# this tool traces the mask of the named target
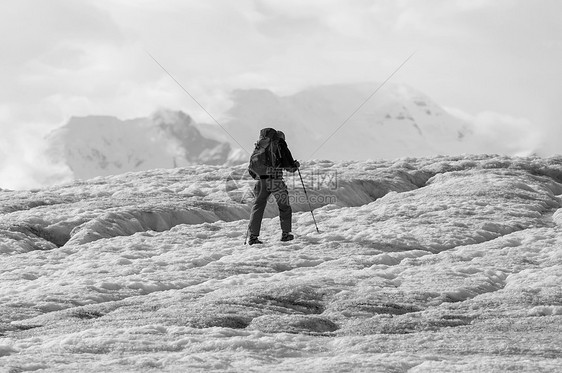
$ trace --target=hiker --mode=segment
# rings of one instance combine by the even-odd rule
[[[287,146],[284,133],[271,128],[265,128],[260,131],[260,136],[250,160],[250,164],[248,170],[251,176],[257,181],[254,189],[255,199],[251,210],[250,221],[248,229],[250,234],[249,245],[262,244],[259,238],[262,220],[269,196],[273,194],[278,205],[281,228],[282,232],[281,241],[289,241],[294,239],[292,232],[292,214],[287,187],[283,179],[283,169],[294,173],[300,165],[298,161],[294,160]]]

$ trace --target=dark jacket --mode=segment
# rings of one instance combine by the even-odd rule
[[[280,157],[276,166],[278,168],[284,169],[291,172],[295,172],[296,170],[295,160],[294,160],[285,140],[280,138],[278,142],[279,153]]]

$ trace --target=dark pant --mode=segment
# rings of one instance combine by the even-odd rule
[[[254,236],[259,236],[261,227],[262,220],[269,196],[273,194],[276,200],[278,207],[282,232],[291,232],[292,228],[292,210],[289,201],[289,197],[286,185],[282,179],[270,178],[266,179],[261,179],[257,181],[254,190],[256,197],[251,211],[249,229],[250,234]]]

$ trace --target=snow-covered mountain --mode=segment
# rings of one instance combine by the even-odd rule
[[[237,140],[250,150],[260,128],[269,126],[283,130],[287,136],[288,143],[298,159],[358,160],[446,154],[480,153],[478,140],[473,138],[469,123],[451,115],[424,94],[406,86],[388,83],[379,89],[379,83],[321,86],[308,89],[289,96],[279,96],[267,90],[241,90],[233,92],[233,106],[228,113],[227,128],[237,135]]]
[[[377,91],[378,84],[350,84],[314,87],[289,96],[279,96],[268,90],[239,90],[232,93],[232,106],[224,116],[223,126],[228,133],[215,124],[197,124],[185,113],[162,110],[147,118],[125,120],[104,116],[73,118],[49,137],[51,158],[68,166],[76,178],[86,179],[96,176],[159,168],[170,168],[192,164],[218,164],[243,162],[247,160],[260,129],[270,126],[284,131],[295,159],[323,159],[340,160],[393,158],[481,152],[480,143],[473,135],[469,124],[449,114],[429,98],[416,90],[402,85],[387,84]]]
[[[62,127],[50,134],[48,141],[50,146],[49,157],[56,163],[64,163],[69,167],[76,178],[84,179],[133,171],[146,170],[157,168],[171,168],[193,164],[226,164],[231,156],[231,144],[204,137],[191,117],[182,112],[162,110],[155,113],[150,117],[124,120],[108,116],[73,117]]]
[[[86,180],[40,190],[0,192],[0,372],[92,372],[187,371],[372,372],[559,372],[562,358],[562,158],[514,158],[482,155],[335,163],[328,161],[303,162],[302,171],[321,233],[317,233],[299,182],[287,178],[294,209],[294,242],[280,243],[279,221],[273,205],[268,206],[261,235],[265,245],[244,246],[250,206],[246,195],[251,184],[244,177],[244,165],[231,167],[202,165],[168,170],[161,169]]]

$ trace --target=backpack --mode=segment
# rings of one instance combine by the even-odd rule
[[[278,167],[281,159],[281,156],[279,148],[279,141],[280,139],[276,130],[272,128],[265,128],[260,131],[260,137],[250,158],[248,169],[249,174],[255,179],[257,179],[262,176],[270,176],[274,174],[274,169]]]

